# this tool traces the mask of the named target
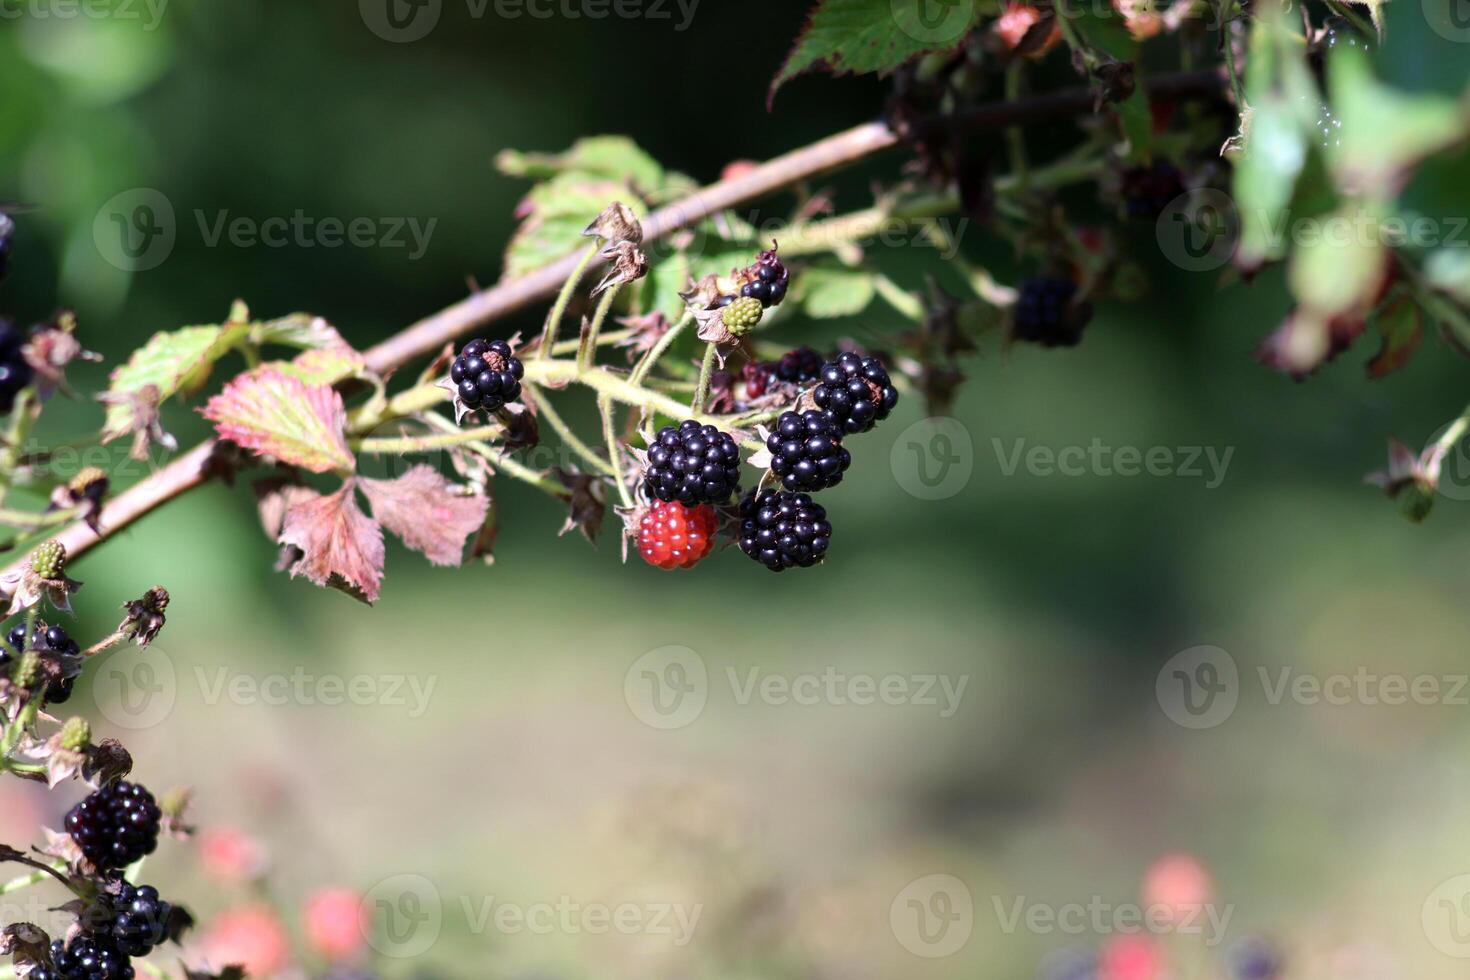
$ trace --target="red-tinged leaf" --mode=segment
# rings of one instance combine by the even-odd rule
[[[341,396],[326,385],[309,386],[299,379],[269,368],[237,377],[207,403],[202,413],[215,424],[219,436],[252,451],[316,472],[338,471],[350,474],[356,461],[345,439],[345,412]]]
[[[402,540],[405,545],[424,554],[432,563],[440,565],[458,565],[462,562],[465,539],[484,524],[488,503],[486,496],[460,494],[453,485],[431,467],[421,464],[415,466],[402,476],[392,480],[361,479],[360,484],[371,505],[375,518]]]
[[[317,585],[337,588],[370,604],[378,599],[384,561],[384,542],[380,525],[360,509],[354,496],[354,481],[348,480],[337,492],[327,496],[317,495],[294,504],[286,513],[279,538],[281,544],[295,547],[301,554],[289,569],[292,576],[304,575]]]
[[[1420,344],[1423,337],[1422,312],[1412,296],[1407,293],[1374,314],[1372,321],[1380,334],[1382,341],[1380,348],[1368,365],[1368,375],[1373,378],[1381,378],[1404,366]]]

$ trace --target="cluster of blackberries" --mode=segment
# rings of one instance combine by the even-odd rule
[[[791,567],[808,567],[820,561],[826,553],[832,529],[823,507],[815,503],[808,494],[768,489],[757,494],[753,491],[740,502],[738,543],[744,553],[773,571],[779,572]]]
[[[767,437],[766,447],[772,455],[771,470],[788,490],[813,492],[839,484],[851,462],[851,455],[842,445],[842,433],[821,411],[809,410],[802,413],[783,412],[777,420],[775,430]]]
[[[9,319],[0,319],[0,414],[8,413],[13,409],[16,396],[33,380],[33,369],[23,356],[22,349],[26,341],[26,334]]]
[[[1156,220],[1173,201],[1185,193],[1184,175],[1179,168],[1166,161],[1157,161],[1149,165],[1130,167],[1120,173],[1120,192],[1128,218]]]
[[[50,946],[51,966],[37,966],[28,974],[28,980],[133,980],[136,974],[129,957],[113,948],[104,939],[84,934],[73,939],[69,947],[60,940],[54,940]]]
[[[74,806],[65,816],[65,828],[88,860],[100,870],[122,868],[150,854],[156,849],[160,828],[161,810],[148,790],[140,784],[117,780],[102,787]]]
[[[1070,279],[1049,277],[1032,277],[1021,282],[1014,310],[1014,335],[1016,339],[1040,344],[1047,347],[1076,346],[1093,314],[1091,304],[1086,302],[1076,303],[1078,284]]]
[[[174,910],[170,903],[161,899],[156,888],[147,885],[136,886],[124,881],[118,894],[111,897],[109,923],[107,935],[114,947],[125,956],[145,956],[170,936]]]
[[[521,362],[512,355],[512,350],[506,342],[475,339],[466,344],[451,365],[450,376],[456,386],[459,399],[467,407],[493,413],[519,397],[521,392],[520,380],[524,370]]]
[[[80,656],[80,646],[59,626],[47,626],[40,624],[32,638],[31,649],[43,654],[51,653]],[[0,669],[8,666],[12,659],[24,653],[26,648],[27,629],[23,622],[13,627],[6,636],[7,649],[0,649]],[[46,701],[52,704],[62,704],[71,698],[76,677],[64,677],[52,681],[48,684],[45,695]]]
[[[648,452],[648,465],[645,475],[646,486],[653,496],[662,501],[677,501],[688,506],[725,503],[739,490],[740,468],[740,450],[732,437],[711,425],[703,425],[692,420],[685,420],[677,426],[668,426],[660,430]]]
[[[714,307],[726,307],[737,298],[752,297],[758,300],[763,308],[779,305],[786,296],[789,283],[789,271],[778,257],[777,250],[773,249],[761,252],[755,263],[738,273],[736,277],[740,284],[738,297],[734,293],[721,296],[715,300]]]
[[[821,354],[809,347],[802,347],[785,352],[776,362],[747,362],[742,370],[747,398],[760,398],[774,381],[796,385],[803,385],[819,378],[824,362]]]
[[[899,396],[881,362],[876,357],[865,357],[849,351],[839,354],[836,359],[822,366],[819,377],[821,382],[812,392],[814,402],[833,426],[843,433],[849,434],[869,431],[879,421],[888,417]]]

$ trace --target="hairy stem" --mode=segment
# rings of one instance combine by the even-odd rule
[[[714,365],[718,354],[717,344],[709,343],[706,347],[690,408],[692,412],[697,415],[702,413],[707,402]]]
[[[537,355],[537,359],[544,359],[551,356],[560,324],[569,303],[586,271],[598,254],[598,249],[595,245],[586,249],[571,270],[561,288],[544,324]]]
[[[595,356],[599,333],[614,300],[620,289],[620,284],[611,287],[604,291],[596,309],[592,321],[581,338],[577,361],[580,369],[585,370],[592,366]]]
[[[599,411],[602,417],[603,433],[610,459],[612,471],[611,475],[617,487],[618,493],[624,507],[630,509],[634,506],[622,469],[621,449],[616,436],[613,399],[607,395],[601,395],[598,400]]]
[[[535,389],[536,401],[541,417],[545,419],[568,447],[596,470],[606,475],[612,476],[616,474],[616,470],[608,461],[604,460],[574,432],[555,409],[542,390]]]
[[[354,451],[374,455],[394,455],[420,453],[461,445],[468,442],[502,436],[505,428],[498,423],[468,429],[459,429],[453,434],[419,436],[368,438],[349,440],[349,445]]]

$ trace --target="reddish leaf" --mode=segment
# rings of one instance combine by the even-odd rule
[[[238,376],[207,403],[202,413],[215,423],[219,436],[252,451],[316,472],[338,471],[351,473],[356,461],[345,440],[345,412],[341,396],[326,385],[309,386],[299,379],[269,368]]]
[[[337,492],[327,496],[313,494],[311,498],[296,503],[287,511],[278,541],[298,549],[302,555],[290,566],[291,576],[304,575],[317,585],[336,587],[370,604],[378,598],[384,561],[384,541],[379,524],[360,509],[354,497],[354,481],[348,480]]]
[[[371,505],[375,517],[409,547],[422,553],[435,565],[459,565],[462,561],[465,538],[483,525],[488,505],[487,497],[462,495],[441,475],[429,466],[420,464],[415,466],[402,476],[392,480],[361,479],[360,484]]]
[[[1381,378],[1402,367],[1420,345],[1423,335],[1421,310],[1410,293],[1405,292],[1400,298],[1381,308],[1373,317],[1373,322],[1382,338],[1380,349],[1368,364],[1368,375],[1373,378]]]

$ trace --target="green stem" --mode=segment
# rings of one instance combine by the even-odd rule
[[[379,455],[422,453],[457,446],[468,442],[504,435],[504,426],[497,423],[468,429],[457,429],[454,433],[440,435],[370,438],[349,440],[349,446],[356,452]]]
[[[709,343],[706,347],[700,370],[699,376],[691,403],[690,410],[696,414],[702,413],[707,401],[713,370],[717,355],[717,344]]]
[[[589,327],[579,339],[580,343],[577,360],[580,368],[584,371],[593,365],[600,331],[613,302],[622,285],[616,284],[604,291],[596,309]]]
[[[1025,131],[1019,124],[1007,127],[1006,134],[1010,166],[1013,174],[1018,178],[1020,190],[1024,192],[1027,186],[1028,176],[1028,165],[1025,144]],[[1005,73],[1004,86],[1005,97],[1009,101],[1014,101],[1019,98],[1025,59],[1017,57],[1012,60]]]
[[[1230,0],[1222,0],[1217,6],[1217,17],[1220,21],[1222,41],[1226,66],[1231,86],[1235,99],[1237,112],[1244,111],[1247,106],[1244,89],[1236,65],[1231,25],[1234,21],[1225,17]]]
[[[25,388],[19,393],[12,410],[11,422],[6,435],[6,444],[3,453],[0,457],[0,506],[4,502],[12,485],[15,467],[19,458],[22,444],[25,440],[37,414],[31,411],[37,397],[33,388]]]
[[[598,399],[598,405],[602,420],[604,437],[611,462],[612,476],[617,486],[620,498],[624,507],[630,509],[634,506],[622,469],[621,450],[616,436],[613,401],[609,395],[601,395]]]
[[[613,466],[603,459],[575,434],[554,408],[542,389],[535,389],[537,404],[541,414],[568,447],[593,467],[606,475],[613,476],[617,473]]]
[[[550,358],[561,320],[581,279],[598,254],[598,247],[594,245],[588,248],[562,287],[548,315],[544,325],[539,348],[536,355],[537,359]]]
[[[38,530],[66,523],[78,516],[80,510],[76,508],[69,508],[43,513],[36,513],[21,511],[0,507],[0,525],[27,530]]]
[[[502,454],[494,447],[482,441],[476,440],[463,444],[488,461],[493,468],[557,497],[565,499],[566,489],[554,480]],[[436,426],[456,433],[459,431],[452,421],[437,415],[430,415],[427,419]]]
[[[630,384],[639,384],[687,326],[694,319],[692,312],[686,311],[684,315],[664,333],[634,368],[629,378]]]

